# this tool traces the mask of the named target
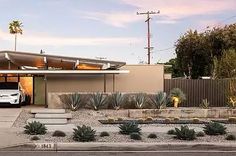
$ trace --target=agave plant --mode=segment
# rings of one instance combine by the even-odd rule
[[[63,96],[61,96],[61,101],[67,105],[72,111],[75,111],[79,109],[79,107],[80,109],[83,103],[81,96],[82,95],[78,93],[74,93],[72,94],[67,94]]]
[[[135,94],[134,99],[136,108],[140,108],[139,109],[143,108],[145,104],[147,101],[147,95],[144,93],[140,93],[136,95]]]
[[[189,129],[189,127],[187,126],[181,126],[181,127],[180,129],[176,128],[175,129],[175,134],[174,132],[175,138],[182,140],[192,140],[196,139],[196,134],[194,130],[195,129]]]
[[[200,107],[204,109],[208,109],[210,104],[208,100],[207,99],[203,99],[201,105],[200,103]]]
[[[141,133],[141,129],[137,123],[132,121],[131,122],[127,122],[119,126],[120,132],[122,134],[128,135],[132,133],[136,133],[140,134]]]
[[[124,101],[124,95],[122,93],[118,92],[114,93],[111,95],[111,100],[113,108],[117,110],[121,108],[120,107]]]
[[[74,130],[73,135],[73,140],[81,142],[85,142],[94,141],[95,139],[95,135],[96,131],[94,130],[89,126],[86,126],[84,125],[80,127],[80,125],[79,127],[78,125],[76,129],[72,129]]]
[[[44,124],[41,123],[36,121],[34,121],[29,123],[23,128],[25,128],[24,132],[25,134],[34,135],[41,135],[46,134],[47,130],[47,129]]]
[[[186,96],[181,89],[177,88],[175,88],[171,90],[170,93],[170,97],[174,105],[174,107],[178,107],[178,105],[182,102],[186,100]]]
[[[165,92],[157,92],[159,93],[150,96],[150,100],[157,109],[161,109],[166,107],[167,101],[167,97]]]
[[[106,96],[104,94],[100,93],[93,93],[95,94],[91,94],[90,103],[93,107],[95,109],[93,110],[98,110],[101,106],[105,105],[106,101]]]
[[[226,131],[227,129],[225,126],[217,122],[211,122],[207,124],[203,127],[204,130],[203,131],[208,135],[223,135],[227,133]]]

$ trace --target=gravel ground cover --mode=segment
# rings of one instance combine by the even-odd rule
[[[79,126],[84,125],[90,126],[93,127],[112,127],[115,125],[108,125],[110,124],[105,125],[101,124],[98,120],[103,120],[108,118],[106,109],[102,111],[86,110],[80,110],[76,112],[71,112],[73,117],[69,122]],[[122,135],[117,132],[109,132],[110,136],[106,137],[100,137],[98,132],[95,140],[98,142],[139,142],[141,141],[136,141],[129,138],[129,135]],[[158,133],[153,132],[157,135],[157,139],[151,139],[146,137],[151,133],[142,133],[142,142],[185,142],[187,141],[178,140],[174,139],[173,136],[158,132]],[[72,133],[65,133],[68,135],[65,137],[52,137],[52,133],[48,133],[45,135],[39,135],[37,136],[41,139],[35,142],[73,142],[72,135]],[[27,119],[32,118],[33,116],[30,112],[29,110],[23,110],[15,122],[13,126],[13,127],[18,128],[22,128],[25,126]],[[207,136],[197,138],[197,139],[193,141],[188,141],[191,142],[231,142],[226,140],[225,139],[226,135],[218,136],[209,136],[205,135]],[[180,125],[178,124],[140,124],[141,127],[172,127],[170,128],[180,127]],[[21,132],[17,132],[17,135],[30,140],[32,136],[24,134],[21,130]],[[205,125],[199,124],[188,124],[189,127],[202,127]],[[235,125],[227,124],[226,126],[230,129],[236,129]],[[129,118],[122,118],[125,119],[131,119]],[[236,141],[230,141],[232,142],[236,142]]]
[[[153,139],[151,139],[147,137],[150,133],[142,133],[141,138],[142,136],[142,140],[132,140],[129,135],[122,135],[118,133],[110,133],[109,132],[110,136],[102,137],[99,136],[99,133],[97,133],[95,142],[144,142],[151,143],[160,142],[164,143],[175,142],[215,142],[213,143],[222,142],[236,142],[236,141],[231,141],[225,140],[226,135],[218,136],[210,136],[198,137],[196,140],[192,141],[176,140],[178,139],[173,138],[173,135],[168,135],[165,133],[155,133],[157,136],[157,138]],[[72,133],[67,133],[66,137],[52,137],[52,133],[48,133],[44,135],[37,135],[40,139],[40,140],[34,142],[74,142],[73,140]],[[23,137],[29,140],[32,136],[24,134],[23,132],[18,132],[17,136]]]

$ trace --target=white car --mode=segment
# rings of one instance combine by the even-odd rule
[[[8,104],[13,105],[17,107],[20,107],[23,102],[25,102],[25,95],[24,91],[21,86],[19,82],[0,82],[0,105],[3,104]]]

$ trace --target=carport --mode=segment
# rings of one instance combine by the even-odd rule
[[[54,76],[65,77],[70,77],[80,75],[88,76],[91,75],[98,75],[103,76],[103,92],[106,92],[107,85],[107,75],[112,76],[113,88],[113,92],[115,87],[115,80],[116,74],[124,74],[130,72],[127,70],[120,70],[119,68],[125,65],[125,62],[121,62],[104,60],[100,60],[84,58],[74,57],[58,56],[42,54],[30,53],[26,52],[4,51],[0,51],[0,74],[1,80],[6,82],[12,78],[19,82],[25,77],[32,77],[32,89],[33,87],[32,98],[33,99],[32,103],[35,103],[35,101],[40,91],[37,91],[35,84],[37,84],[36,79],[39,78],[43,80],[43,86],[44,91],[40,90],[45,93],[44,94],[45,105],[47,106],[47,102],[48,88],[47,81],[48,77]]]

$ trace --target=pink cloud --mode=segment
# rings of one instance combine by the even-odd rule
[[[197,15],[216,14],[228,10],[235,10],[236,6],[235,0],[122,0],[123,3],[137,8],[130,11],[122,12],[123,11],[109,12],[102,12],[84,13],[84,18],[86,18],[103,22],[107,24],[112,25],[116,27],[124,27],[128,24],[139,21],[143,20],[146,17],[136,16],[136,12],[156,11],[160,10],[162,14],[156,15],[160,17],[156,23],[161,23],[172,24],[183,18]]]

